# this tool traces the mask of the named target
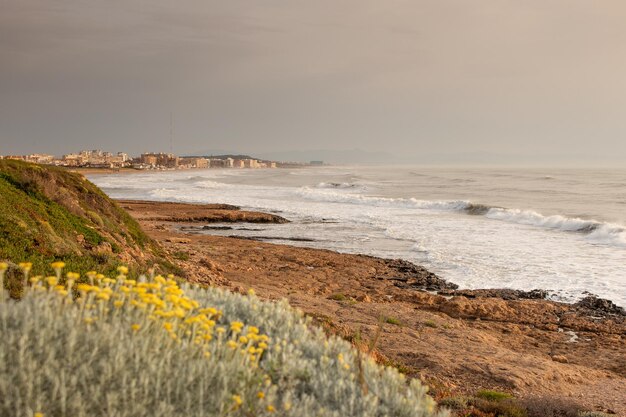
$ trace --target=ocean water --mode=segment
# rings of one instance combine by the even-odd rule
[[[207,170],[152,172],[123,175],[94,175],[89,178],[112,197],[164,201],[235,204],[243,208],[278,213],[293,222],[280,225],[234,225],[234,230],[206,230],[211,234],[260,237],[271,242],[330,249],[348,253],[361,253],[390,258],[400,258],[415,262],[464,288],[551,289],[553,298],[571,302],[590,292],[626,307],[626,170],[515,169],[336,166],[294,169],[256,170]]]

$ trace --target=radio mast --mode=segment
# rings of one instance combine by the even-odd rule
[[[173,154],[173,112],[170,112],[170,154]]]

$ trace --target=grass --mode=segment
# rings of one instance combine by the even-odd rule
[[[509,393],[492,390],[480,390],[474,395],[478,398],[483,399],[489,401],[499,401],[512,398],[513,396]]]
[[[394,317],[386,317],[384,321],[386,323],[398,326],[402,326],[403,325],[401,321],[398,319]]]
[[[73,270],[99,270],[110,274],[123,262],[118,254],[125,254],[124,262],[130,266],[133,274],[137,271],[155,265],[164,273],[171,272],[181,274],[181,270],[167,259],[165,252],[143,232],[137,222],[93,184],[80,175],[59,168],[9,160],[0,160],[0,261],[14,260],[33,263],[33,274],[43,274],[48,264],[56,260],[62,260]],[[7,273],[6,285],[14,297],[20,296],[21,288],[16,282],[14,268]]]
[[[174,259],[184,261],[188,261],[190,258],[190,256],[188,252],[182,251],[176,251],[171,254]]]
[[[438,328],[438,327],[437,323],[432,320],[427,320],[423,322],[423,325],[427,327],[434,328]]]

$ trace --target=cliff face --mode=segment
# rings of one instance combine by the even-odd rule
[[[97,269],[104,272],[114,269],[121,264],[145,269],[156,264],[162,272],[175,272],[177,268],[167,260],[161,247],[143,232],[137,222],[93,184],[80,175],[60,168],[48,167],[16,161],[0,160],[0,260],[11,262],[33,262],[33,274],[46,274],[50,272],[48,264],[55,260],[63,260],[70,270],[82,270]],[[15,287],[16,281],[9,279],[9,285]]]

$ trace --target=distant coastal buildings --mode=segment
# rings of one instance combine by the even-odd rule
[[[21,160],[34,163],[79,168],[107,168],[111,169],[130,168],[145,170],[192,169],[225,168],[250,169],[313,166],[324,164],[320,161],[313,161],[309,164],[296,162],[283,162],[264,160],[260,160],[243,155],[195,156],[180,156],[170,153],[162,153],[148,152],[134,158],[123,152],[113,153],[100,150],[84,150],[77,153],[64,154],[61,158],[48,154],[10,155],[4,156],[0,155],[0,159],[10,159]]]

